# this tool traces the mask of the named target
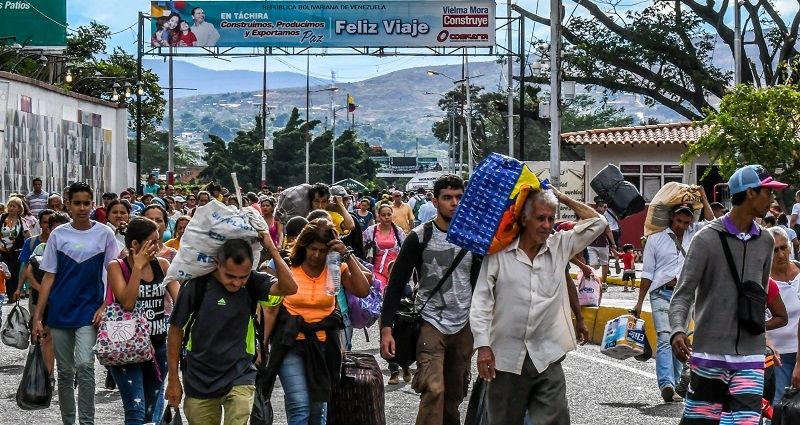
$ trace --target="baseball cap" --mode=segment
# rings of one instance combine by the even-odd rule
[[[185,203],[186,201],[187,200],[183,197],[179,195],[178,195],[174,197],[174,201],[180,203]]]
[[[690,215],[694,213],[694,210],[690,204],[686,203],[682,203],[675,206],[674,206],[672,210],[673,214],[676,213],[683,211],[688,212]]]
[[[787,187],[787,184],[777,181],[769,174],[763,166],[755,164],[745,166],[736,170],[730,178],[728,184],[729,190],[731,195],[745,191],[748,189],[754,189],[762,187],[773,189],[783,189]]]

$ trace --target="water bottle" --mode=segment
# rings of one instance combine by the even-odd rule
[[[340,287],[341,271],[340,267],[341,263],[341,254],[337,251],[331,250],[327,255],[326,259],[327,273],[327,277],[325,289],[327,295],[332,296],[336,295],[339,291]]]

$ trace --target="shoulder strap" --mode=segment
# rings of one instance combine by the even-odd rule
[[[41,235],[35,235],[30,238],[29,247],[31,254],[35,248],[35,244],[36,240],[38,240]]]
[[[686,257],[686,253],[682,245],[678,240],[677,235],[673,234],[675,233],[667,232],[668,236],[672,239],[675,244],[678,251],[682,254],[684,258]]]
[[[187,346],[190,336],[206,292],[207,282],[207,276],[202,276],[186,284],[196,284],[194,298],[190,315],[184,328],[182,347],[185,350]]]
[[[466,249],[462,248],[458,253],[445,273],[440,279],[438,283],[430,293],[428,297],[420,308],[419,311],[421,312],[425,307],[434,294],[436,294],[440,289],[453,272],[454,270],[460,263],[467,253]]]
[[[423,224],[423,238],[420,247],[420,252],[424,251],[427,247],[428,244],[432,237],[433,233],[433,221],[429,221]]]
[[[737,288],[741,290],[742,285],[741,278],[738,271],[737,271],[731,251],[727,241],[727,236],[723,232],[717,231],[718,236],[722,245],[723,250],[731,273]]]
[[[391,223],[392,229],[396,240],[396,244],[399,246],[401,245],[400,240],[399,228],[393,223]]]
[[[117,262],[120,268],[123,275],[124,280],[127,286],[129,278],[130,280],[131,271],[124,259],[116,259],[113,261]],[[109,305],[115,302],[115,298],[112,291],[110,283],[107,283],[106,297],[105,298],[106,305]]]

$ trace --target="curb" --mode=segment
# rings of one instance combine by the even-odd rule
[[[606,283],[610,285],[623,286],[622,279],[620,276],[607,276]],[[641,283],[641,280],[637,278],[633,282],[633,286],[639,288]],[[573,280],[575,280],[576,285],[578,284],[577,279],[577,273],[570,273]]]

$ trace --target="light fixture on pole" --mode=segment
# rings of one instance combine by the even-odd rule
[[[117,101],[119,100],[119,96],[118,89],[121,89],[121,85],[117,82],[115,82],[112,87],[112,95],[111,97],[112,101]]]

